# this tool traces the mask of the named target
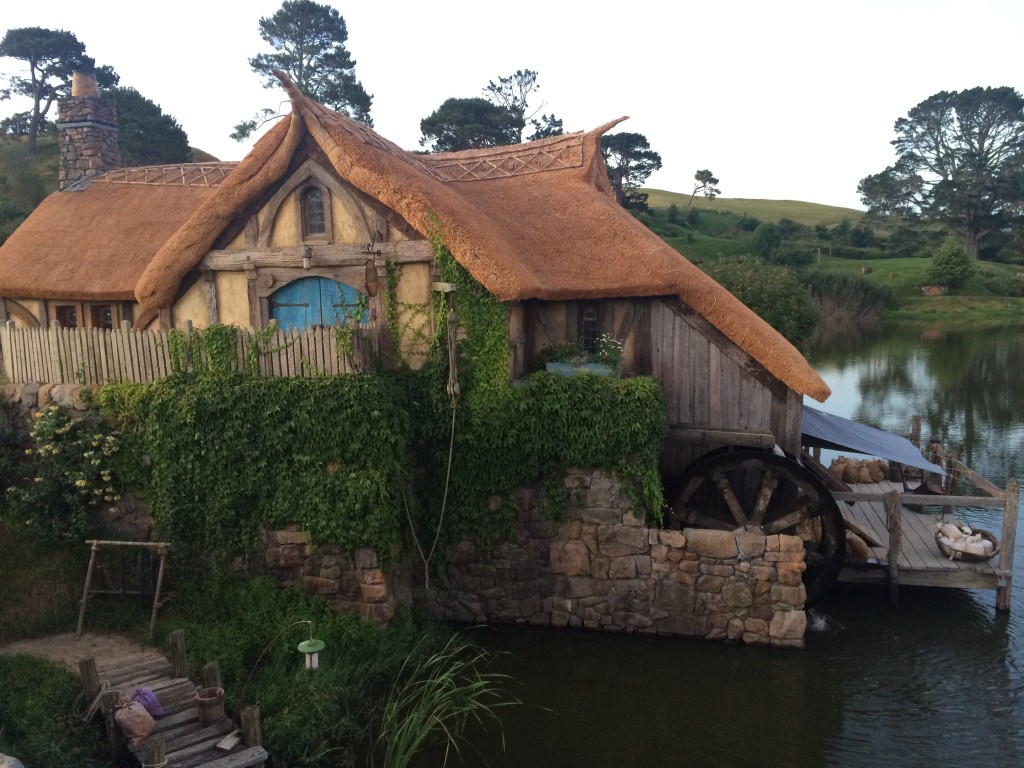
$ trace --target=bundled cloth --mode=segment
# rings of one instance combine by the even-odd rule
[[[131,745],[136,746],[145,740],[155,728],[155,722],[153,718],[143,705],[137,701],[130,700],[122,695],[115,707],[114,716],[115,722]]]
[[[141,687],[135,689],[132,694],[131,700],[142,705],[153,718],[158,718],[164,716],[165,712],[162,707],[156,694],[148,688]]]

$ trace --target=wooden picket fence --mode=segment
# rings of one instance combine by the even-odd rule
[[[4,373],[10,383],[39,383],[100,384],[119,382],[151,383],[172,374],[167,331],[134,329],[126,322],[116,329],[78,328],[16,328],[11,320],[0,327]],[[285,332],[278,330],[268,341],[259,357],[260,371],[265,376],[308,377],[351,373],[362,370],[373,332],[369,326],[362,326],[351,355],[339,350],[336,333],[329,327],[319,327]],[[244,367],[246,339],[245,330],[238,330],[238,368]]]

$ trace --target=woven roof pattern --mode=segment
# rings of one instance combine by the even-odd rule
[[[583,140],[580,132],[533,143],[423,156],[423,163],[433,167],[432,176],[442,181],[475,181],[516,176],[552,170],[559,170],[582,167],[583,161]]]
[[[238,164],[234,162],[218,162],[214,163],[181,164],[171,165],[123,168],[108,171],[96,178],[92,179],[93,183],[154,184],[162,185],[185,186],[216,187],[226,178]]]

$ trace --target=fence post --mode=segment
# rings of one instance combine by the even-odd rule
[[[251,747],[262,746],[262,733],[261,729],[259,708],[254,705],[249,706],[242,710],[240,714],[241,728],[244,742],[247,747]],[[265,764],[261,762],[256,768],[262,768]]]
[[[172,661],[172,675],[177,678],[188,678],[188,670],[185,643],[184,631],[179,629],[172,632],[170,636],[170,640]]]

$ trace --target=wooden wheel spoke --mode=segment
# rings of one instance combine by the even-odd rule
[[[694,510],[685,510],[679,517],[680,521],[685,525],[692,527],[717,530],[731,531],[736,528],[728,522],[702,514]]]
[[[675,502],[680,508],[684,508],[689,500],[705,479],[703,476],[696,476],[691,478],[683,491],[675,501]]]
[[[761,526],[762,531],[767,535],[772,535],[785,530],[801,522],[810,516],[810,501],[804,500],[797,508],[788,513]]]
[[[712,473],[712,478],[716,486],[719,490],[724,501],[732,515],[738,527],[743,527],[749,524],[749,520],[746,514],[736,496],[730,480],[722,470],[718,469]]]
[[[779,481],[777,473],[772,469],[768,469],[763,476],[750,521],[752,525],[760,526],[764,520],[764,516],[770,501]]]

